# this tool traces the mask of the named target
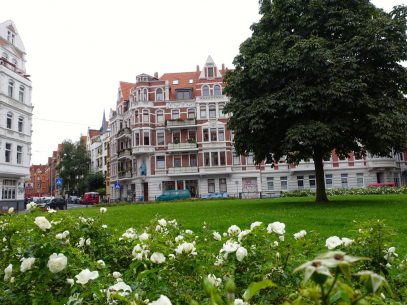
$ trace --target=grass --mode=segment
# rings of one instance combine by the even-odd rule
[[[209,228],[223,233],[230,225],[235,224],[243,228],[248,228],[252,222],[257,221],[268,223],[275,221],[285,222],[287,234],[292,234],[304,228],[308,231],[315,230],[324,239],[330,236],[349,237],[355,236],[357,227],[352,221],[362,221],[368,219],[382,219],[397,233],[393,238],[398,253],[403,254],[407,253],[407,241],[405,237],[407,233],[407,195],[367,195],[363,196],[339,196],[331,197],[328,204],[317,204],[313,202],[314,198],[310,197],[251,200],[227,200],[197,201],[151,204],[140,204],[109,206],[107,214],[103,215],[106,224],[117,229],[119,234],[129,227],[139,228],[148,224],[155,217],[170,219],[175,218],[184,227],[200,232],[203,223],[206,222]],[[74,215],[94,216],[99,215],[99,206],[81,209],[72,210],[68,212]]]

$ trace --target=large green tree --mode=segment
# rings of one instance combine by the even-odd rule
[[[63,183],[62,188],[65,192],[70,192],[74,191],[78,194],[84,191],[84,179],[89,171],[90,162],[90,158],[85,146],[80,141],[74,143],[71,141],[65,140],[62,144],[62,148],[59,154],[59,158],[58,162],[57,169],[59,176],[63,179]]]
[[[313,159],[317,184],[316,201],[321,202],[327,201],[324,179],[323,159],[329,156],[334,149],[342,157],[353,151],[357,156],[366,155],[367,151],[380,156],[389,156],[395,151],[405,150],[407,119],[407,69],[400,64],[407,59],[406,24],[407,7],[398,6],[389,14],[376,7],[367,0],[260,0],[260,20],[252,26],[253,35],[241,44],[239,53],[234,60],[235,69],[227,73],[225,92],[232,97],[225,110],[233,114],[228,127],[234,131],[236,152],[243,154],[254,152],[256,161],[277,161],[284,156],[289,163]]]

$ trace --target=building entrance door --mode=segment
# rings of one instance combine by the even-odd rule
[[[148,183],[143,183],[143,191],[144,201],[148,201],[149,197],[148,190]]]

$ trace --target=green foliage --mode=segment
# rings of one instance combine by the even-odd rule
[[[98,172],[94,173],[91,173],[87,174],[84,180],[85,187],[88,192],[92,191],[96,191],[101,188],[104,188],[105,184],[105,178],[103,174],[104,173]]]
[[[407,140],[407,70],[400,62],[407,60],[406,7],[397,7],[389,14],[377,8],[369,1],[360,0],[352,1],[312,1],[260,0],[261,20],[252,26],[253,35],[241,44],[239,54],[234,59],[235,69],[226,73],[226,93],[232,97],[224,110],[233,114],[228,123],[229,128],[234,131],[235,148],[239,154],[254,152],[257,162],[265,160],[278,162],[281,157],[285,157],[289,163],[296,163],[304,159],[313,159],[316,166],[321,164],[321,171],[316,170],[317,195],[324,193],[322,159],[330,154],[335,149],[339,155],[345,157],[352,151],[358,156],[363,155],[368,151],[376,155],[387,156],[396,151],[405,151]]]
[[[64,191],[69,193],[75,190],[76,194],[84,192],[85,188],[84,181],[84,177],[89,173],[90,158],[85,146],[80,142],[74,143],[70,141],[64,141],[62,144],[62,148],[59,157],[57,168],[59,175],[63,180],[63,184],[62,187]]]

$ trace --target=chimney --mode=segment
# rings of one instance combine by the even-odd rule
[[[200,72],[200,68],[198,64],[196,67],[196,72]]]
[[[154,75],[154,77],[158,79],[158,72],[155,72]]]
[[[224,74],[225,70],[225,66],[223,62],[222,64],[222,74]]]

